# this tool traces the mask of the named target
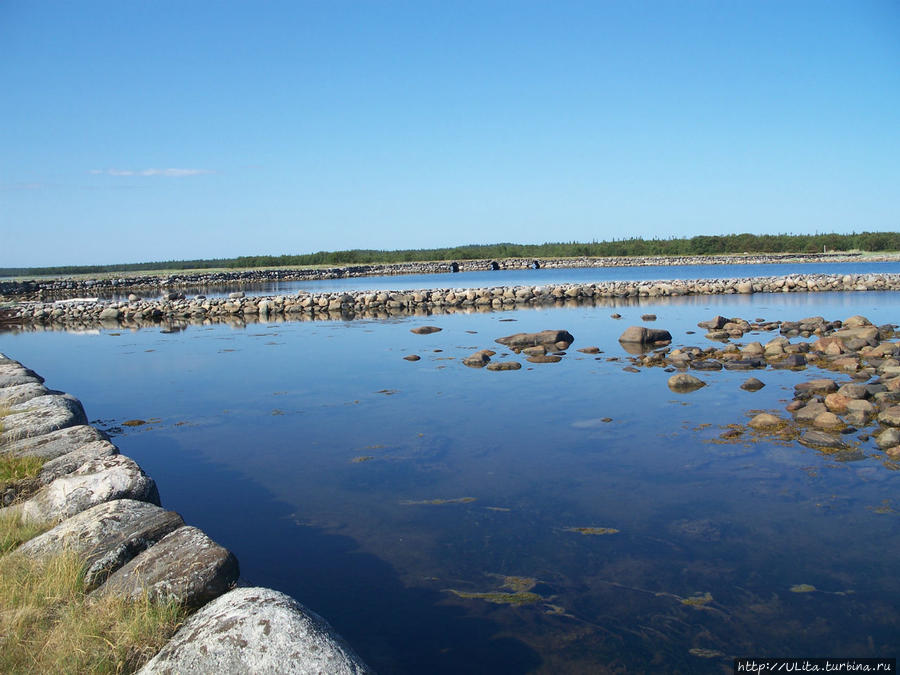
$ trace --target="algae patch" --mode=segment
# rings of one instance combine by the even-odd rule
[[[400,502],[403,505],[436,505],[459,504],[465,504],[475,502],[477,498],[471,497],[464,497],[460,498],[442,499],[420,500],[404,500]]]
[[[510,576],[504,576],[501,587],[517,593],[530,591],[537,583],[537,579],[528,577]]]
[[[796,593],[807,593],[814,592],[818,590],[815,586],[808,584],[798,584],[791,586],[790,591]]]
[[[565,529],[565,531],[572,532],[577,532],[585,536],[592,535],[609,535],[619,533],[619,530],[614,528],[598,527],[570,527]]]
[[[527,605],[542,602],[541,596],[530,592],[466,592],[453,589],[444,589],[448,592],[453,594],[462,599],[473,599],[482,600],[493,604],[517,606]]]

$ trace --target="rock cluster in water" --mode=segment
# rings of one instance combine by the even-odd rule
[[[358,674],[371,672],[324,620],[284,595],[268,589],[252,588],[233,589],[240,573],[235,556],[198,529],[186,525],[180,515],[162,508],[156,484],[133,460],[120,454],[106,435],[89,425],[82,405],[75,397],[46,389],[40,376],[0,353],[0,406],[3,410],[0,429],[0,453],[17,457],[35,456],[45,461],[37,477],[7,483],[2,490],[0,515],[28,521],[49,522],[55,526],[8,554],[43,559],[71,550],[85,561],[84,577],[86,589],[95,595],[139,596],[146,591],[153,598],[176,601],[196,612],[156,657],[141,670],[146,673],[319,672]]]
[[[787,417],[764,412],[754,416],[747,425],[754,430],[775,433],[787,440],[797,440],[804,445],[833,453],[840,453],[843,460],[863,457],[851,435],[865,441],[874,436],[876,444],[890,460],[900,460],[900,346],[895,324],[876,326],[863,316],[853,316],[841,321],[829,321],[819,315],[795,321],[756,321],[718,316],[697,325],[708,330],[707,338],[721,342],[721,346],[661,348],[631,357],[635,366],[662,367],[677,374],[669,379],[669,388],[682,393],[693,391],[708,383],[687,371],[787,369],[800,372],[812,367],[837,375],[806,380],[794,386],[794,397],[786,407]],[[778,332],[777,336],[765,342],[755,341],[740,345],[730,341],[751,331]],[[754,376],[740,387],[755,392],[765,384]],[[743,432],[739,427],[725,432],[725,438],[739,439]],[[804,338],[795,343],[790,338]]]
[[[399,315],[425,315],[464,311],[488,311],[525,307],[599,303],[607,299],[621,300],[693,295],[801,292],[900,290],[900,274],[844,275],[823,275],[817,274],[776,277],[702,280],[631,281],[467,289],[426,289],[414,291],[364,291],[266,296],[247,297],[243,292],[235,292],[226,298],[186,297],[177,293],[163,299],[144,300],[132,295],[128,301],[99,301],[95,299],[75,299],[52,302],[19,302],[0,310],[0,326],[29,325],[79,327],[137,327],[156,324],[220,322],[246,322],[288,320],[367,318],[386,318]]]

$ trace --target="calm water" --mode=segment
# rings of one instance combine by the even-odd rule
[[[794,443],[717,444],[723,425],[746,421],[751,410],[783,411],[794,384],[819,372],[754,371],[768,386],[754,394],[739,389],[748,372],[700,373],[710,386],[689,395],[672,394],[661,368],[631,373],[616,337],[650,311],[680,344],[705,344],[698,321],[716,315],[789,320],[817,314],[832,319],[862,313],[878,324],[900,320],[899,293],[828,293],[677,298],[618,308],[624,319],[612,320],[607,307],[516,311],[379,321],[258,324],[243,328],[195,325],[180,333],[126,332],[0,334],[0,349],[46,376],[48,385],[80,396],[92,420],[113,428],[134,417],[152,422],[113,439],[158,481],[163,502],[236,553],[247,582],[281,588],[324,616],[382,673],[730,672],[732,656],[895,656],[900,646],[900,504],[898,474],[871,441],[862,443],[866,458],[846,463]],[[509,333],[566,328],[577,340],[560,364],[527,364],[518,372],[491,372],[463,367],[459,359]],[[422,337],[408,330],[425,322],[443,331]],[[585,535],[572,528],[618,529],[610,535]],[[525,605],[493,604],[518,591]],[[605,351],[595,357],[574,350],[592,344]],[[813,592],[791,592],[800,584],[816,586]],[[765,342],[774,335],[744,336]]]
[[[850,263],[818,263],[737,265],[698,265],[510,270],[366,277],[360,278],[222,285],[201,290],[209,297],[220,297],[237,290],[258,294],[291,294],[299,292],[345,292],[361,290],[412,290],[438,288],[476,288],[502,286],[559,284],[564,283],[590,283],[610,281],[663,280],[711,278],[738,278],[772,276],[792,274],[859,274],[900,273],[900,262],[854,262]],[[119,299],[128,296],[115,292],[99,291],[100,296],[110,299]]]

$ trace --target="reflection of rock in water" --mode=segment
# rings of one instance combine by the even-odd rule
[[[675,535],[682,536],[695,541],[710,542],[716,542],[721,540],[721,530],[712,520],[706,519],[691,520],[689,519],[683,519],[673,522],[669,527],[670,532]]]

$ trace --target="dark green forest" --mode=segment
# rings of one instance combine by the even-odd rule
[[[337,266],[424,261],[479,260],[523,257],[530,258],[710,255],[752,253],[808,253],[856,250],[870,252],[900,251],[900,232],[863,232],[850,234],[793,235],[789,234],[766,235],[740,234],[661,239],[633,238],[589,243],[567,242],[536,244],[503,243],[484,245],[469,245],[446,248],[395,250],[372,250],[360,249],[273,256],[244,256],[227,259],[179,260],[121,264],[27,268],[0,268],[0,276],[87,274],[117,272],[136,272],[162,270],[199,270],[219,268],[229,269],[323,265]]]

